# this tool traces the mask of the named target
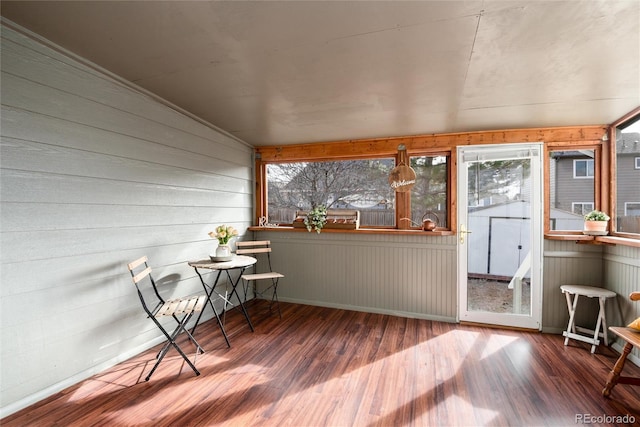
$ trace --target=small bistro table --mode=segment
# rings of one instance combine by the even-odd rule
[[[231,304],[230,299],[235,295],[239,303],[240,309],[245,317],[252,333],[254,329],[244,304],[237,291],[237,287],[240,281],[242,273],[249,267],[253,265],[257,262],[256,258],[250,256],[240,255],[233,255],[232,259],[228,261],[214,261],[207,259],[196,261],[189,261],[188,264],[193,267],[199,277],[207,296],[208,301],[212,308],[217,321],[228,347],[230,347],[230,342],[223,324],[217,311],[213,303],[212,297],[214,293],[224,300],[224,306],[223,313],[226,313],[227,304]],[[221,276],[224,271],[228,280],[232,288],[230,293],[223,295],[216,291]],[[215,280],[212,285],[208,285],[205,281],[199,269],[217,270],[217,274]],[[203,311],[201,311],[191,332],[193,334],[200,321]],[[233,270],[241,270],[234,281],[230,273]]]

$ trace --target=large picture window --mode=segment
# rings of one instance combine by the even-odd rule
[[[298,210],[305,211],[322,205],[329,209],[347,209],[360,211],[360,225],[368,226],[395,227],[394,193],[388,182],[388,175],[395,165],[394,159],[390,158],[381,159],[324,161],[271,164],[267,165],[268,199],[268,218],[270,223],[292,223]]]
[[[395,190],[389,185],[389,174],[397,164],[394,158],[380,158],[348,160],[270,163],[266,167],[268,222],[272,224],[291,224],[295,218],[297,211],[306,211],[321,205],[329,209],[346,209],[360,211],[360,228],[419,228],[424,217],[437,221],[439,227],[446,228],[448,220],[448,189],[449,157],[442,155],[410,155],[410,164],[416,173],[416,183],[401,204],[397,203]],[[398,218],[406,223],[397,224]]]

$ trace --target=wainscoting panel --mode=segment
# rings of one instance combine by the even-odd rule
[[[282,300],[294,302],[446,321],[455,321],[457,313],[456,300],[456,241],[454,236],[394,236],[362,234],[279,232],[256,232],[258,239],[271,239],[274,249],[274,268],[287,276],[282,280],[279,294]]]

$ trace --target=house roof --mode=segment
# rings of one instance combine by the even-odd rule
[[[622,133],[617,137],[616,146],[616,152],[619,154],[631,154],[640,155],[640,133]]]
[[[5,26],[16,24],[169,101],[176,106],[219,127],[256,146],[376,137],[516,128],[608,124],[640,105],[640,2],[599,0],[585,1],[504,1],[482,0],[460,1],[263,1],[162,1],[1,1]]]

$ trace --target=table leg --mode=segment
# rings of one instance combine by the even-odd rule
[[[578,295],[575,295],[572,304],[571,295],[568,291],[565,294],[569,313],[570,317],[569,318],[569,322],[565,333],[565,337],[564,346],[568,345],[569,340],[569,336],[571,333],[575,334],[575,326],[574,321],[577,303],[578,301]]]
[[[596,348],[599,344],[600,329],[604,319],[604,298],[599,298],[599,312],[594,332],[593,342],[591,350],[591,354],[595,353]],[[605,336],[605,342],[607,342],[606,334]],[[606,326],[606,320],[605,323]]]
[[[230,342],[223,324],[219,316],[211,298],[214,292],[219,280],[221,273],[219,270],[214,283],[211,287],[207,286],[202,276],[195,266],[194,269],[199,277],[205,291],[209,303],[217,320],[220,329],[223,335],[228,347],[230,347]],[[191,331],[192,336],[195,332],[195,330],[199,323],[202,315],[204,311],[204,308],[199,314],[195,324]],[[226,306],[226,300],[225,302],[225,308]]]
[[[234,282],[229,272],[227,270],[227,275],[230,282],[232,286],[232,289],[229,298],[230,300],[235,294],[240,306],[241,310],[247,321],[251,331],[254,332],[254,329],[249,317],[248,313],[244,305],[242,298],[241,299],[237,290],[237,287],[241,279],[242,274],[246,268],[243,268],[238,275],[238,277]],[[225,310],[226,308],[226,301],[225,303]]]

